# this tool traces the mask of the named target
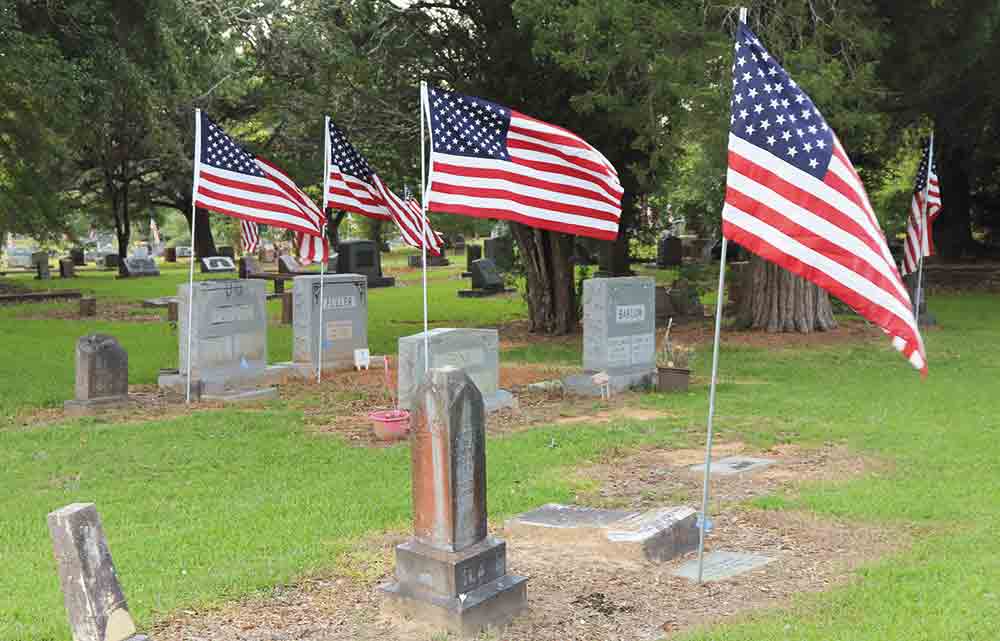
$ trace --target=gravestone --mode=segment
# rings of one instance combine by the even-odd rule
[[[470,245],[466,245],[466,273],[463,273],[462,277],[466,278],[471,276],[471,267],[473,262],[482,258],[482,247],[479,245]]]
[[[456,234],[452,240],[452,248],[458,251],[463,250],[466,246],[466,241],[463,234]]]
[[[153,258],[147,257],[143,258],[137,257],[129,257],[124,260],[125,274],[128,277],[145,277],[160,276],[160,273]]]
[[[278,269],[279,273],[292,274],[299,274],[304,273],[304,269],[295,257],[290,255],[283,255],[278,258]]]
[[[260,264],[257,258],[250,256],[244,256],[239,259],[239,278],[244,279],[249,278],[251,275],[263,273],[263,269]]]
[[[47,521],[73,641],[149,641],[144,635],[138,635],[118,579],[99,515],[93,503],[73,503],[48,514]]]
[[[120,262],[120,258],[118,254],[111,253],[104,256],[104,264],[103,266],[105,270],[118,270]]]
[[[499,378],[498,331],[493,329],[447,328],[437,328],[429,331],[427,338],[431,356],[429,368],[438,368],[448,366],[462,368],[472,378],[483,397],[488,412],[514,405],[516,401],[509,392],[499,389]],[[412,409],[417,401],[417,390],[425,374],[424,332],[398,338],[398,403],[401,408]]]
[[[97,334],[82,337],[77,342],[75,355],[76,375],[74,400],[64,402],[64,409],[70,413],[80,414],[106,407],[118,406],[128,401],[128,355],[113,336]]]
[[[59,266],[60,278],[76,278],[75,269],[75,264],[72,258],[64,258],[59,260]]]
[[[657,267],[663,268],[679,266],[682,264],[683,250],[682,242],[680,238],[676,236],[667,236],[660,239],[657,246]]]
[[[164,260],[169,263],[177,263],[177,247],[167,247],[164,251]]]
[[[96,298],[92,297],[81,297],[79,300],[79,313],[81,317],[92,317],[96,315]]]
[[[687,507],[662,508],[644,511],[604,509],[558,504],[546,504],[541,507],[508,520],[504,529],[513,536],[524,536],[532,541],[557,545],[571,555],[580,548],[614,559],[629,558],[635,560],[667,561],[698,547],[699,534],[696,511]]]
[[[217,248],[217,254],[220,256],[227,257],[235,261],[235,252],[233,246],[221,246]]]
[[[178,323],[179,302],[175,300],[172,300],[167,303],[167,323]]]
[[[387,287],[395,286],[395,278],[383,276],[381,261],[381,254],[376,243],[370,240],[343,241],[338,245],[337,272],[341,274],[359,274],[366,277],[368,288]]]
[[[486,442],[483,398],[470,377],[459,368],[432,369],[417,393],[416,410],[411,418],[411,463],[414,536],[396,548],[395,581],[379,587],[388,605],[403,614],[461,635],[473,636],[486,627],[504,625],[527,607],[527,578],[506,573],[506,543],[488,534],[486,499]]]
[[[485,239],[483,247],[484,257],[493,260],[498,269],[502,272],[510,271],[513,267],[514,259],[514,247],[513,238],[509,236],[499,236]]]
[[[51,276],[49,262],[49,256],[48,252],[36,252],[31,255],[31,264],[35,267],[36,271],[35,279],[40,280],[46,280],[51,279]]]
[[[85,266],[86,264],[85,252],[83,248],[76,247],[70,250],[70,258],[73,262],[74,266]]]
[[[190,246],[176,246],[176,254],[177,258],[191,258],[192,254]]]
[[[710,473],[713,476],[729,476],[749,472],[772,465],[775,461],[771,459],[756,458],[743,456],[731,456],[712,462]],[[705,465],[701,464],[688,468],[693,472],[704,473]]]
[[[199,281],[194,282],[194,305],[190,313],[191,295],[188,284],[178,285],[178,370],[160,374],[159,387],[184,394],[187,383],[189,331],[191,346],[191,389],[200,389],[204,398],[234,401],[263,399],[277,396],[274,387],[263,387],[280,377],[286,368],[272,368],[267,365],[266,281],[228,279]],[[192,318],[189,327],[189,312]]]
[[[722,580],[762,567],[775,559],[761,555],[728,551],[714,551],[705,554],[703,568],[702,579],[708,582]],[[694,581],[698,581],[698,560],[694,559],[683,564],[673,572],[674,576],[682,577]]]
[[[293,282],[293,294],[294,310],[292,314],[293,334],[293,360],[307,376],[316,369],[322,348],[322,362],[324,370],[352,369],[354,364],[354,349],[368,349],[367,323],[368,318],[366,277],[358,274],[296,276]],[[322,280],[322,319],[320,317],[320,286]],[[322,337],[320,330],[322,321]]]
[[[591,380],[599,372],[607,372],[609,389],[616,392],[631,388],[650,388],[656,381],[655,305],[654,300],[655,280],[647,277],[622,277],[618,278],[596,278],[585,280],[583,290],[583,365],[584,373],[567,377],[564,381],[564,388],[569,392],[591,396],[601,396],[601,388]]]
[[[148,246],[144,245],[140,245],[134,249],[130,257],[135,258],[150,258],[150,250]]]
[[[206,257],[201,259],[201,273],[231,273],[236,272],[236,266],[232,257],[225,256],[216,256],[212,257]]]
[[[484,297],[511,292],[515,290],[505,288],[503,279],[492,260],[488,259],[480,259],[473,262],[471,272],[472,290],[462,290],[458,292],[459,297]]]
[[[446,257],[445,249],[442,247],[440,251],[440,255],[436,256],[431,253],[427,253],[427,267],[442,267],[449,266],[450,262]],[[412,268],[420,268],[423,264],[423,257],[422,252],[418,254],[408,256],[408,266]]]

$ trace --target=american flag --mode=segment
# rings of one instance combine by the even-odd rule
[[[252,254],[256,252],[259,245],[260,238],[258,226],[256,222],[240,219],[241,238],[245,254]]]
[[[616,169],[601,153],[575,134],[492,102],[432,87],[423,94],[423,102],[429,113],[431,134],[431,164],[428,210],[464,215],[508,220],[543,229],[608,240],[617,238],[623,191]]]
[[[294,230],[309,234],[320,234],[325,218],[321,210],[305,196],[289,177],[274,165],[247,152],[206,115],[199,111],[196,121],[196,174],[194,198],[197,206],[216,212],[250,221]]]
[[[329,245],[327,239],[324,237],[296,232],[296,247],[300,263],[304,266],[322,260],[324,265],[329,259]]]
[[[391,216],[376,186],[373,171],[363,156],[351,145],[343,131],[330,120],[328,134],[326,138],[327,178],[324,197],[324,207],[357,213],[379,220],[389,221]]]
[[[932,255],[934,251],[933,242],[931,236],[932,224],[940,212],[942,205],[939,181],[936,172],[936,162],[931,161],[928,173],[928,157],[930,153],[930,139],[924,149],[914,188],[907,228],[901,272],[905,275],[916,272],[920,258]]]
[[[385,186],[376,175],[374,179],[381,196],[387,205],[393,220],[399,229],[402,240],[411,247],[422,248],[424,235],[424,217],[420,206],[410,195],[408,189],[404,187],[404,195],[401,199]],[[440,255],[443,242],[442,237],[431,229],[428,219],[426,226],[427,251],[436,256]]]
[[[901,280],[861,181],[838,139],[806,93],[799,88],[745,24],[741,23],[736,36],[726,198],[723,213],[723,234],[744,247],[829,291],[884,331],[912,365],[926,375],[927,367],[924,348],[907,291]]]

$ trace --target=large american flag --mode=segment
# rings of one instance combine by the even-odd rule
[[[623,191],[616,169],[600,152],[573,133],[489,101],[436,88],[426,89],[422,100],[428,113],[431,132],[431,164],[428,205],[430,211],[508,220],[539,228],[607,240],[617,238]]]
[[[196,121],[196,175],[194,195],[195,205],[206,209],[245,220],[290,229],[308,234],[321,235],[325,218],[322,212],[295,184],[287,175],[272,163],[256,157],[242,148],[204,113],[199,112]]]
[[[324,198],[324,207],[356,213],[380,220],[389,221],[391,216],[380,195],[373,178],[374,172],[366,160],[351,144],[342,130],[330,120],[328,134],[326,138],[327,177]]]
[[[726,198],[723,213],[723,234],[744,247],[829,291],[891,336],[893,345],[923,374],[927,371],[924,348],[907,291],[901,280],[861,180],[837,138],[807,94],[799,88],[745,24],[741,23],[736,36]]]
[[[309,265],[314,262],[322,262],[324,265],[329,259],[329,244],[325,237],[296,232],[296,248],[299,260],[302,265]]]
[[[906,275],[917,271],[920,258],[932,255],[934,251],[933,241],[931,236],[932,224],[940,212],[942,205],[939,181],[936,171],[936,164],[932,158],[928,172],[928,159],[930,152],[930,139],[924,149],[914,188],[904,248],[902,267],[902,273]]]
[[[405,243],[413,247],[422,248],[426,239],[427,251],[436,256],[440,255],[443,244],[443,238],[431,229],[429,220],[425,223],[423,213],[420,206],[410,195],[408,189],[404,187],[404,195],[402,199],[389,190],[376,175],[374,179],[381,195],[387,205],[389,211],[400,232],[400,236]]]
[[[255,253],[259,246],[260,239],[258,226],[256,222],[240,219],[241,238],[245,255]]]

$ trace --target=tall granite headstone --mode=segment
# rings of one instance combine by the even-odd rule
[[[584,281],[583,296],[584,317],[583,346],[583,374],[568,377],[564,382],[565,389],[572,392],[589,395],[600,395],[600,389],[591,382],[593,374],[605,371],[609,377],[609,386],[614,392],[634,387],[648,387],[653,384],[656,373],[655,350],[655,280],[647,277],[623,277],[619,278],[595,278]]]
[[[682,265],[683,248],[681,239],[676,236],[667,236],[660,239],[657,248],[657,266],[663,268]]]
[[[46,280],[51,279],[49,260],[49,256],[48,252],[36,252],[31,255],[31,261],[36,270],[36,274],[35,278],[39,280]]]
[[[119,582],[98,512],[93,503],[73,503],[48,514],[47,519],[66,609],[74,641],[149,641],[144,635],[138,635]]]
[[[75,264],[72,258],[64,258],[59,260],[59,266],[60,278],[76,278],[75,269]]]
[[[341,274],[359,274],[367,277],[368,288],[387,287],[394,286],[395,278],[383,276],[381,261],[381,254],[377,244],[370,240],[342,241],[337,248],[338,257],[337,272]]]
[[[466,271],[471,273],[471,266],[473,262],[482,258],[482,247],[479,245],[472,245],[470,244],[465,247],[466,253]]]
[[[354,349],[368,349],[367,285],[365,276],[357,274],[333,274],[322,276],[297,276],[293,282],[293,360],[298,365],[305,365],[311,370],[317,366],[321,348],[324,369],[351,369],[354,362]],[[322,332],[320,322],[320,286],[322,280]]]
[[[499,389],[499,339],[497,329],[437,328],[429,331],[427,338],[431,356],[429,368],[454,367],[462,368],[472,379],[481,393],[488,412],[513,405],[515,401],[509,392]],[[398,389],[398,403],[401,408],[412,409],[417,401],[417,390],[424,378],[425,366],[424,332],[399,338]]]
[[[431,370],[416,394],[419,400],[411,421],[411,463],[414,537],[396,548],[395,581],[379,587],[390,606],[413,618],[464,635],[474,635],[486,627],[503,625],[527,607],[527,578],[506,573],[506,543],[488,534],[486,504],[485,414],[482,396],[471,378],[461,368],[445,367]]]
[[[509,236],[500,236],[498,237],[488,238],[484,240],[484,257],[493,260],[499,270],[503,272],[509,271],[513,268],[514,258],[514,249],[513,238]]]
[[[64,402],[64,408],[70,413],[85,413],[91,410],[118,405],[128,401],[128,355],[114,337],[100,334],[95,334],[82,337],[77,342],[75,355],[76,375],[74,400]]]

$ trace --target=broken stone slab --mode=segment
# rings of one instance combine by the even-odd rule
[[[754,471],[771,465],[776,462],[772,459],[767,459],[742,456],[730,456],[725,458],[712,462],[710,471],[712,476],[729,476]],[[692,472],[704,473],[705,467],[704,463],[689,468]]]
[[[74,641],[139,641],[146,638],[138,634],[119,582],[97,510],[93,503],[74,503],[50,513],[47,518],[66,609]]]
[[[551,503],[508,520],[504,530],[516,536],[523,536],[534,541],[584,548],[610,558],[629,558],[638,560],[665,561],[675,558],[695,548],[698,542],[697,512],[689,507],[673,507],[642,511],[604,509]]]
[[[707,582],[723,580],[757,569],[775,560],[774,558],[756,554],[727,551],[713,551],[705,555],[703,567],[702,579]],[[698,559],[693,559],[679,566],[673,575],[694,581],[698,581]]]

